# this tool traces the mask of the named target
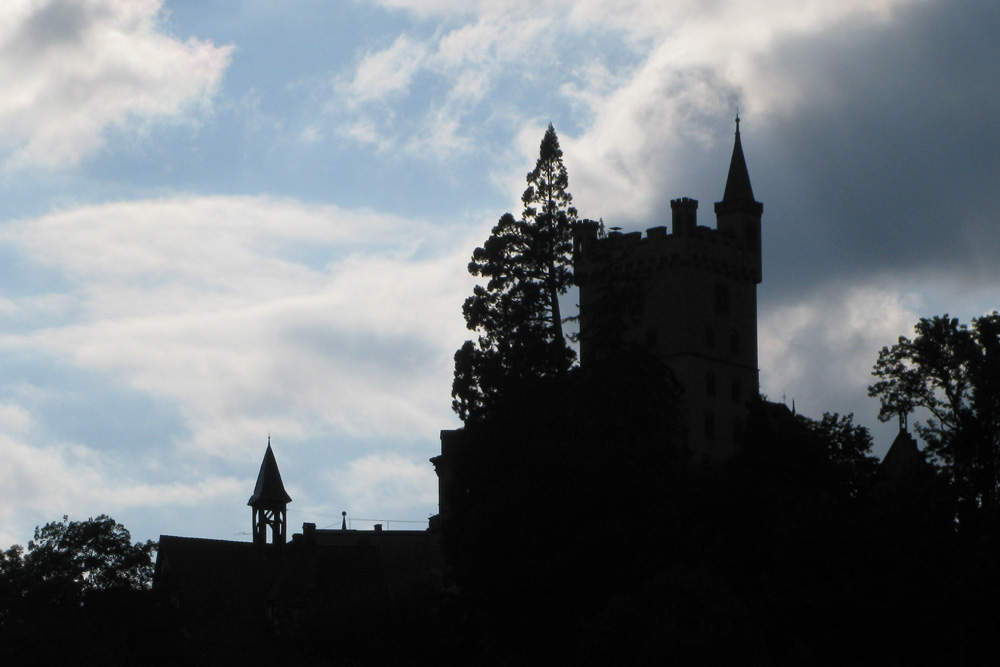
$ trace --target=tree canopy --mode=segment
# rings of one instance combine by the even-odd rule
[[[70,521],[66,515],[61,521],[48,523],[35,529],[34,537],[25,548],[16,544],[0,554],[0,583],[7,600],[4,611],[13,612],[18,605],[77,605],[93,592],[115,590],[146,590],[151,585],[155,542],[133,543],[128,530],[109,516],[101,515],[84,521]]]
[[[998,448],[1000,444],[1000,313],[995,312],[973,319],[970,327],[947,315],[922,319],[915,325],[915,338],[900,337],[896,345],[882,348],[872,373],[878,380],[869,387],[869,395],[880,399],[881,405],[879,417],[882,421],[905,416],[917,409],[924,409],[930,416],[923,422],[917,422],[914,427],[927,444],[927,450],[948,475],[965,506],[978,507],[996,504],[1000,472],[998,468]]]
[[[572,366],[576,355],[564,336],[559,298],[572,284],[572,234],[577,215],[568,188],[568,178],[556,132],[550,123],[542,141],[535,169],[527,175],[527,186],[522,197],[524,207],[521,220],[508,213],[502,216],[484,245],[475,250],[468,268],[472,275],[486,279],[486,285],[477,285],[462,307],[467,327],[479,335],[476,341],[467,341],[455,355],[455,373],[453,385],[453,408],[465,422],[482,418],[492,401],[525,380],[561,376]]]
[[[35,664],[57,664],[70,657],[84,664],[181,664],[186,652],[176,641],[176,625],[169,609],[157,605],[150,589],[156,544],[150,541],[132,543],[129,531],[110,517],[102,515],[82,521],[71,521],[66,517],[37,528],[27,546],[15,545],[0,552],[0,643],[7,659]]]

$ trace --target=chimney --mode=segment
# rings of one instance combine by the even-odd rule
[[[316,523],[303,523],[303,542],[306,547],[314,547],[316,542]]]

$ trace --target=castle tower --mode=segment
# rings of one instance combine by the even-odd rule
[[[268,437],[268,445],[260,469],[253,494],[247,504],[252,507],[253,527],[253,543],[260,546],[267,544],[267,533],[270,528],[272,544],[281,545],[285,543],[287,534],[287,504],[292,501],[284,488],[280,473]]]
[[[759,393],[756,287],[761,281],[760,221],[764,205],[755,201],[743,152],[737,118],[734,148],[722,201],[715,204],[717,229],[697,225],[698,201],[684,197],[671,201],[671,230],[664,226],[648,229],[645,237],[639,232],[601,236],[596,225],[581,227],[575,239],[574,260],[580,303],[581,363],[585,369],[589,359],[600,357],[603,346],[629,343],[647,346],[669,366],[684,390],[682,438],[696,461],[723,460],[735,454],[735,440],[744,423],[748,402]],[[610,303],[615,316],[608,317]]]

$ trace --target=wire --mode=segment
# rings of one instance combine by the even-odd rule
[[[377,519],[370,519],[350,516],[346,516],[348,522],[356,521],[369,522],[381,522],[386,524],[395,523],[403,523],[424,524],[429,523],[429,520],[407,520],[387,519],[383,518]],[[287,509],[289,513],[301,514],[313,516],[318,516],[342,520],[343,515],[333,515],[314,512],[309,512],[292,509]]]

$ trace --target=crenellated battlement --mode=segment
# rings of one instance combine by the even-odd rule
[[[592,274],[609,270],[627,272],[635,276],[686,266],[733,279],[760,282],[761,276],[759,246],[730,232],[696,224],[698,201],[687,197],[671,201],[672,215],[672,231],[665,226],[650,227],[645,233],[613,231],[604,233],[599,224],[588,221],[580,225],[575,236],[574,251],[578,285],[587,282]]]

